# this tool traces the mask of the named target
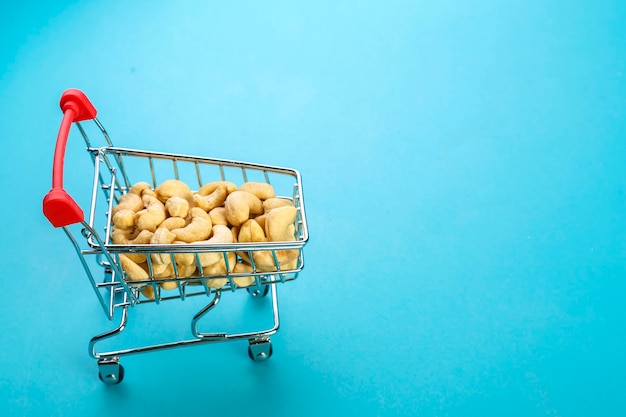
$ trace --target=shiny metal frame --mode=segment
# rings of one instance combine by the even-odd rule
[[[98,361],[101,379],[106,383],[119,383],[123,377],[123,369],[119,363],[119,356],[199,344],[245,339],[249,341],[249,355],[254,360],[264,360],[272,354],[270,336],[277,332],[279,323],[277,284],[295,280],[304,266],[302,250],[308,239],[308,233],[300,173],[294,169],[221,159],[114,147],[108,134],[97,118],[93,120],[106,141],[106,147],[93,147],[84,125],[76,123],[94,163],[94,170],[88,219],[76,225],[63,227],[78,255],[82,265],[108,320],[120,317],[119,325],[112,330],[92,338],[89,344],[89,354]],[[240,182],[262,180],[273,185],[281,197],[290,199],[298,211],[296,225],[296,242],[237,243],[213,245],[174,244],[164,245],[121,245],[112,243],[110,237],[112,208],[123,194],[137,181],[150,182],[155,188],[159,180],[174,178],[202,186],[206,177],[208,181],[225,180]],[[100,342],[120,334],[126,327],[129,309],[144,303],[155,303],[203,295],[211,300],[191,320],[192,339],[175,341],[110,351],[98,352],[96,346]],[[253,332],[232,333],[218,332],[207,333],[199,331],[199,322],[210,311],[216,307],[225,292],[233,292],[244,288],[254,297],[271,293],[273,327]],[[228,267],[229,255],[235,253],[238,263],[244,255],[252,262],[253,271],[244,273],[228,272],[222,275],[181,277],[175,267],[174,254],[193,253],[200,266],[199,255],[208,252],[220,253]],[[119,254],[148,254],[149,280],[129,282],[120,266]],[[150,261],[150,254],[166,254],[172,257],[175,277],[168,279],[155,279]],[[257,251],[271,252],[276,268],[261,270],[254,265],[253,254]],[[298,251],[297,264],[287,269],[281,267],[276,253],[283,250]],[[236,279],[244,276],[254,276],[254,283],[247,287],[238,287]],[[175,282],[176,290],[163,291],[160,285],[165,282]],[[154,298],[142,297],[141,290],[152,286]],[[100,282],[95,277],[103,271],[104,279]],[[225,285],[212,285],[220,279]],[[75,238],[79,233],[83,239]]]

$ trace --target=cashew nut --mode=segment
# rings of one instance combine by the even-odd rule
[[[298,212],[296,208],[292,206],[286,206],[273,209],[267,215],[265,222],[265,230],[268,240],[273,242],[284,241],[295,241],[295,228],[294,223],[297,217]]]
[[[163,227],[159,227],[155,232],[150,242],[152,244],[171,244],[176,239],[176,235],[174,233]],[[162,265],[166,265],[171,263],[171,257],[169,253],[152,253],[151,257],[153,264]]]
[[[252,254],[254,262],[255,268],[260,271],[267,272],[271,272],[277,270],[276,262],[271,251],[253,251]]]
[[[263,214],[263,208],[261,200],[256,196],[250,192],[237,190],[229,194],[225,201],[225,211],[226,217],[229,223],[234,226],[238,226],[242,224],[250,218],[250,214]]]
[[[146,230],[137,231],[126,229],[120,229],[114,228],[112,232],[112,240],[114,244],[149,244],[154,233]]]
[[[195,269],[195,254],[193,253],[175,253],[174,256],[176,262],[178,266],[194,266]],[[179,241],[175,241],[172,243],[179,244],[187,244],[187,242]]]
[[[189,203],[187,199],[177,196],[173,196],[168,199],[165,203],[165,207],[167,211],[170,216],[185,218],[189,212]]]
[[[256,251],[253,252],[253,258],[255,266],[259,271],[268,272],[273,272],[277,270],[277,266],[279,266],[281,270],[288,269],[294,269],[297,264],[299,252],[296,248],[291,250]],[[275,260],[273,253],[276,256]]]
[[[249,219],[241,226],[238,237],[239,242],[266,242],[267,239],[262,228],[254,219]],[[263,271],[276,270],[275,262],[271,251],[252,251],[252,254],[255,266],[263,268]],[[251,263],[249,252],[238,252],[239,256],[246,262]]]
[[[176,266],[177,266],[178,274],[179,277],[189,277],[193,275],[197,268],[195,264],[190,265],[186,265],[177,263]]]
[[[242,287],[246,287],[251,285],[256,281],[253,275],[248,276],[233,277],[233,281],[237,286]],[[236,263],[233,269],[232,273],[245,273],[253,271],[251,265],[243,263]]]
[[[223,205],[228,193],[227,187],[223,185],[219,185],[214,191],[207,195],[202,195],[198,193],[194,194],[193,197],[194,203],[199,207],[208,212],[209,211],[215,208]]]
[[[118,211],[126,209],[136,212],[140,210],[144,207],[144,204],[141,197],[136,194],[132,193],[127,193],[119,197],[118,204],[112,208],[112,215],[115,215]]]
[[[120,229],[114,228],[112,232],[112,240],[114,244],[132,245],[137,244],[149,244],[153,235],[153,232],[143,230],[138,233],[136,231],[127,229]],[[146,255],[141,253],[127,253],[124,255],[134,262],[140,264],[146,261]]]
[[[233,237],[233,243],[237,243],[238,241],[238,237],[240,229],[240,226],[232,226],[230,229],[232,233]]]
[[[237,188],[236,184],[229,181],[216,181],[205,184],[196,193],[200,195],[205,196],[210,194],[214,191],[221,186],[226,187],[228,193],[234,192]]]
[[[170,179],[161,183],[155,190],[157,197],[160,201],[164,203],[170,198],[175,196],[183,198],[189,201],[191,198],[191,191],[188,185],[182,181],[174,179]]]
[[[260,199],[264,200],[275,197],[276,194],[274,188],[269,183],[259,182],[244,182],[238,189],[238,190],[250,192]]]
[[[239,231],[238,238],[238,242],[263,242],[267,241],[265,234],[263,230],[256,220],[252,219],[249,219],[242,224]]]
[[[224,275],[231,271],[234,267],[236,263],[236,257],[235,253],[231,252],[226,252],[226,258],[228,262],[228,266],[222,253],[216,253],[220,256],[220,260],[208,266],[204,266],[202,269],[202,275],[207,277]],[[220,288],[224,286],[228,280],[227,278],[220,278],[216,279],[214,278],[212,279],[207,279],[206,282],[208,287],[215,288]]]
[[[295,233],[295,223],[298,212],[296,208],[292,206],[285,206],[272,209],[267,215],[265,226],[266,235],[269,241],[276,242],[288,242],[296,240]],[[254,258],[255,262],[259,264],[260,269],[268,271],[276,270],[276,260],[281,269],[294,269],[298,262],[299,250],[295,249],[287,250],[288,249],[274,250],[275,258],[271,265],[264,259],[260,259]]]
[[[216,244],[233,243],[233,235],[231,230],[227,226],[219,225],[215,225],[212,229],[213,236],[209,239],[204,241],[190,242],[196,244]],[[219,252],[208,252],[206,253],[198,253],[198,258],[202,267],[210,266],[218,262],[222,258],[222,254]]]
[[[196,270],[195,265],[187,266],[181,266],[177,264],[176,266],[178,274],[177,278],[183,278],[191,276]],[[173,267],[173,264],[167,265],[167,267],[158,278],[159,279],[176,278]],[[170,290],[177,289],[178,285],[176,281],[169,281],[167,282],[161,282],[160,285],[162,289],[166,290]]]
[[[254,217],[254,219],[265,231],[265,226],[267,215],[267,213],[264,213],[264,214]]]
[[[154,232],[158,226],[166,217],[166,213],[164,205],[157,199],[151,196],[144,195],[143,200],[146,208],[137,213],[137,219],[136,223],[138,228],[141,230],[148,230]]]
[[[147,298],[149,299],[153,299],[155,298],[155,294],[154,289],[151,285],[148,285],[141,289],[141,293]]]
[[[136,212],[130,209],[122,209],[117,211],[112,217],[112,222],[116,228],[123,229],[131,229],[135,226],[136,218]]]
[[[212,223],[208,214],[200,208],[195,207],[190,210],[191,222],[185,227],[171,230],[176,237],[176,239],[185,242],[192,242],[204,240],[208,238],[212,229]]]
[[[183,218],[179,217],[169,217],[164,220],[164,221],[160,223],[158,227],[161,228],[165,228],[171,231],[171,230],[185,227],[187,225],[187,221]]]
[[[149,279],[148,273],[138,264],[134,262],[125,255],[120,253],[119,257],[120,265],[123,270],[130,281],[144,281]]]
[[[160,264],[152,263],[152,274],[155,279],[159,279],[168,278],[173,276],[173,268],[171,263],[165,264]]]
[[[151,190],[151,185],[146,182],[137,182],[129,189],[129,193],[135,194],[141,197],[143,194],[145,190]]]
[[[150,188],[146,188],[141,191],[142,194],[141,195],[142,197],[146,196],[150,196],[156,198],[157,198],[157,195],[155,191]]]
[[[224,207],[216,207],[211,210],[208,213],[211,219],[213,225],[217,225],[218,224],[227,226],[228,222],[226,218],[225,209]]]
[[[286,198],[274,197],[266,199],[262,202],[264,210],[265,214],[266,213],[275,208],[286,206],[293,206],[293,205],[292,201]]]

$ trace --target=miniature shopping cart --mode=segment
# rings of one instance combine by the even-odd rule
[[[43,212],[52,225],[64,229],[73,246],[108,320],[119,319],[119,325],[112,330],[94,337],[89,344],[90,355],[97,360],[100,380],[108,384],[118,384],[125,374],[119,358],[125,355],[209,343],[238,340],[248,341],[248,354],[253,361],[263,361],[272,355],[270,336],[278,331],[279,321],[276,285],[297,279],[304,265],[302,250],[308,239],[300,173],[292,169],[228,160],[114,147],[104,127],[96,117],[97,110],[80,90],[70,89],[62,94],[60,102],[63,116],[55,148],[52,178],[52,188],[43,200]],[[297,209],[293,241],[198,244],[119,244],[112,241],[112,211],[121,198],[138,181],[148,182],[153,188],[166,179],[185,181],[192,189],[212,181],[230,181],[237,184],[252,181],[269,183],[276,191],[276,195],[288,200]],[[99,343],[120,334],[126,327],[129,309],[148,304],[166,304],[168,308],[176,308],[175,300],[184,301],[190,297],[206,297],[208,301],[191,319],[191,337],[184,339],[101,352],[96,349]],[[206,332],[200,330],[199,322],[209,311],[216,307],[223,294],[245,289],[252,297],[263,297],[271,293],[272,327],[253,332]],[[63,178],[65,148],[72,124],[76,125],[85,142],[93,163],[93,179],[89,209],[86,216],[80,206],[64,189]],[[195,257],[200,265],[200,257],[210,253],[223,258],[225,272],[207,277],[199,267],[194,275],[184,276],[174,267],[173,275],[166,279],[157,278],[150,261],[154,255],[174,258],[183,253]],[[147,264],[147,279],[131,280],[121,264],[120,257],[143,254]],[[275,263],[272,268],[255,266],[255,255],[261,253],[271,256]],[[296,261],[286,265],[278,261],[281,251],[296,252]],[[107,145],[99,147],[93,146],[90,137],[92,131],[102,135]],[[232,263],[241,263],[245,257],[252,267],[244,272],[237,272]],[[96,126],[80,124],[91,119]],[[241,285],[239,279],[246,277],[247,285]]]

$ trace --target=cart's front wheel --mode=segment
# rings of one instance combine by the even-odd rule
[[[273,352],[271,341],[268,339],[264,339],[259,341],[253,340],[250,341],[248,349],[248,354],[251,359],[256,362],[260,362],[264,361],[268,359],[272,356]]]
[[[260,287],[248,287],[247,290],[248,292],[252,297],[259,298],[265,297],[269,292],[269,285],[263,285],[259,288]]]
[[[108,385],[112,385],[119,384],[124,378],[124,367],[120,364],[118,360],[105,359],[98,361],[99,373],[98,372],[99,379],[103,382]]]

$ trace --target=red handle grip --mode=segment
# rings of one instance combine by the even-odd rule
[[[62,227],[84,221],[84,214],[81,208],[69,194],[63,189],[63,174],[65,151],[70,129],[72,123],[93,119],[98,115],[96,109],[82,91],[75,89],[68,89],[61,95],[60,106],[63,113],[63,117],[57,138],[54,155],[52,174],[52,188],[43,199],[43,213],[54,227]]]

